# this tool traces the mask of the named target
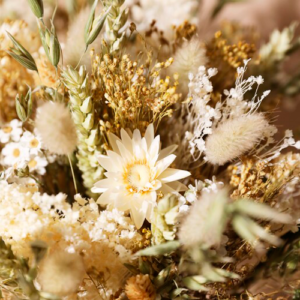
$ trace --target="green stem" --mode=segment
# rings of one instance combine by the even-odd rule
[[[70,157],[70,155],[67,155],[68,157],[69,162],[70,166],[73,179],[74,185],[75,190],[76,194],[78,193],[76,180],[74,171],[72,163]]]

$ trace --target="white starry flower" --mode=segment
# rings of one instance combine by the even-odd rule
[[[24,165],[27,160],[28,162],[29,156],[29,149],[24,147],[19,143],[12,143],[14,142],[6,144],[6,145],[2,150],[3,160],[3,164],[8,166],[12,166],[16,168],[17,168]]]
[[[16,119],[14,119],[9,123],[4,126],[0,129],[0,142],[2,143],[6,143],[10,141],[11,140],[15,142],[19,141],[21,136],[23,132],[22,127],[22,122],[21,122]]]
[[[134,130],[133,134],[122,129],[121,132],[121,139],[112,134],[109,135],[110,143],[112,147],[113,151],[108,151],[106,156],[100,155],[99,160],[100,165],[108,171],[105,174],[107,178],[99,181],[95,185],[92,191],[96,193],[102,193],[98,200],[98,204],[108,205],[122,211],[130,211],[131,216],[137,228],[141,227],[145,219],[151,222],[151,216],[153,209],[156,205],[157,196],[157,192],[170,193],[186,190],[185,186],[177,180],[187,177],[191,174],[186,171],[169,168],[176,157],[172,152],[177,148],[173,145],[160,151],[160,136],[154,137],[154,128],[152,123],[147,129],[143,139],[139,130]]]
[[[48,162],[44,155],[36,155],[38,156],[34,156],[30,157],[30,158],[27,164],[29,168],[30,171],[36,171],[38,174],[43,175],[46,173],[46,169],[45,168],[48,164]]]
[[[31,155],[38,155],[41,151],[42,145],[41,140],[39,136],[32,133],[28,131],[25,131],[20,140],[21,144],[25,147],[29,149]]]

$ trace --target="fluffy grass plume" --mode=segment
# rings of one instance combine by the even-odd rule
[[[56,295],[61,297],[69,295],[77,291],[78,288],[81,283],[85,273],[83,261],[79,254],[72,253],[68,253],[63,251],[57,250],[49,255],[43,260],[39,270],[38,276],[38,280],[41,286],[43,291]]]
[[[254,147],[264,137],[264,133],[270,126],[265,118],[263,114],[256,113],[254,114],[243,115],[234,119],[230,119],[225,121],[218,126],[206,140],[206,155],[207,159],[211,164],[222,165],[242,155]]]
[[[174,63],[171,65],[170,70],[171,73],[178,73],[180,80],[180,90],[186,94],[188,93],[189,73],[196,74],[200,66],[204,66],[207,62],[206,51],[204,45],[199,40],[194,39],[184,42],[182,46],[176,51],[174,58]]]
[[[38,132],[41,137],[43,144],[50,152],[62,155],[67,155],[73,152],[76,146],[77,138],[76,129],[70,113],[68,109],[64,104],[56,102],[47,102],[38,109],[36,118],[35,122],[36,128]]]

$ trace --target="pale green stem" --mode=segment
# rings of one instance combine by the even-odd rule
[[[74,171],[72,163],[70,157],[70,155],[67,155],[69,162],[70,166],[73,179],[75,190],[76,194],[78,193],[76,180]]]

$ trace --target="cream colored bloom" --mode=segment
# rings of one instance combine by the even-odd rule
[[[52,253],[45,258],[42,262],[38,274],[38,281],[41,285],[43,291],[59,296],[66,296],[71,294],[77,291],[82,281],[85,274],[84,262],[82,258],[79,254],[75,253],[69,253],[65,251],[57,250]]]
[[[68,108],[64,104],[57,102],[47,102],[38,108],[37,113],[36,120],[36,128],[42,140],[43,145],[47,148],[50,152],[62,155],[69,155],[75,149],[77,141],[77,137],[75,125],[73,121],[70,113]]]
[[[220,124],[217,128],[213,130],[206,140],[206,149],[205,153],[208,161],[213,164],[222,165],[237,158],[255,147],[259,142],[265,138],[268,133],[274,131],[274,126],[270,125],[264,115],[260,113],[253,113],[255,114],[242,115],[236,118],[227,120]]]
[[[98,200],[99,204],[111,206],[123,211],[130,211],[131,216],[137,228],[141,227],[145,219],[151,222],[151,215],[154,207],[156,206],[157,192],[168,193],[182,191],[187,188],[177,180],[187,177],[191,174],[186,171],[168,168],[176,158],[175,154],[171,154],[176,148],[176,146],[170,146],[160,152],[160,136],[154,137],[154,128],[152,123],[147,129],[144,137],[142,139],[140,131],[136,129],[133,133],[121,129],[121,139],[112,134],[109,135],[110,143],[114,151],[108,151],[106,156],[100,155],[99,162],[103,168],[107,170],[105,174],[107,178],[99,181],[94,185],[93,192],[98,193],[102,193]]]

